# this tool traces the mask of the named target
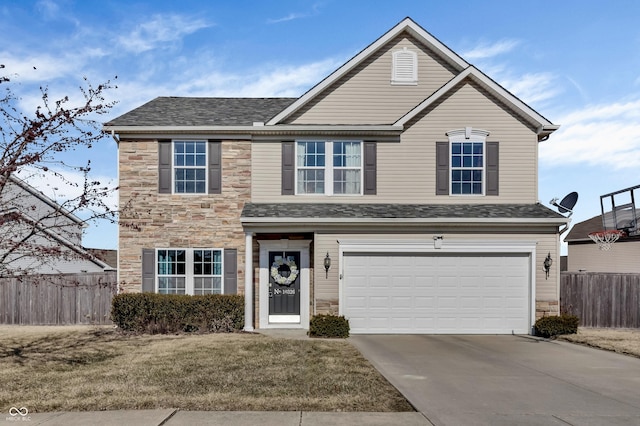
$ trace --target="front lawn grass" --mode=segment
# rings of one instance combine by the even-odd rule
[[[0,407],[5,414],[12,407],[26,407],[32,412],[173,408],[185,410],[314,411],[371,411],[375,412],[414,411],[410,405],[360,354],[355,348],[345,341],[283,339],[254,334],[229,334],[125,336],[108,327],[38,327],[0,326],[0,374],[3,384],[0,388]]]
[[[640,329],[591,328],[579,327],[577,334],[571,334],[558,336],[559,339],[620,353],[640,358]]]

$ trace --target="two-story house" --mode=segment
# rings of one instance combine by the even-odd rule
[[[104,128],[119,140],[120,205],[131,201],[136,208],[121,219],[140,227],[120,227],[119,280],[127,291],[198,294],[240,292],[246,296],[246,328],[307,328],[311,314],[333,312],[347,316],[353,333],[529,333],[537,316],[558,313],[559,263],[559,227],[568,220],[538,202],[538,145],[558,128],[407,17],[299,98],[194,98],[160,97],[105,124]],[[548,272],[542,268],[546,256],[556,261]]]

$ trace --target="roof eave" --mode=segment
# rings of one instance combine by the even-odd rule
[[[570,218],[561,217],[555,218],[448,218],[444,217],[434,218],[328,218],[307,217],[307,218],[286,217],[241,217],[240,221],[244,224],[254,223],[259,224],[277,223],[314,224],[388,224],[392,223],[399,224],[452,224],[457,226],[482,224],[485,225],[511,225],[515,224],[528,225],[561,225],[569,222]]]
[[[525,118],[537,129],[538,141],[546,140],[550,134],[557,130],[560,126],[552,123],[548,120],[501,86],[472,65],[470,66],[447,82],[443,86],[393,124],[404,126],[411,120],[448,93],[451,90],[467,78],[473,78],[515,111],[519,115]]]
[[[265,136],[292,135],[360,135],[364,136],[375,135],[399,135],[403,130],[403,126],[393,125],[281,125],[269,126],[265,125],[247,126],[114,126],[104,125],[103,131],[109,133],[116,133],[122,137],[141,135],[177,135],[181,134],[202,135],[220,134],[231,135]]]

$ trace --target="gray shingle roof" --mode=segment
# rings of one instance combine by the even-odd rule
[[[573,241],[586,240],[590,240],[588,234],[592,232],[600,231],[604,229],[601,215],[597,215],[585,221],[574,224],[573,226],[565,238],[565,242]]]
[[[206,98],[184,97],[159,97],[106,123],[109,126],[246,126],[250,126],[255,122],[266,122],[293,102],[298,98]]]
[[[470,205],[466,204],[452,205],[426,204],[366,204],[286,203],[272,204],[268,203],[247,203],[244,207],[241,218],[317,218],[330,219],[349,218],[378,219],[400,219],[463,218],[473,219],[478,218],[488,218],[503,219],[507,218],[530,219],[561,219],[565,217],[541,204],[488,204]]]

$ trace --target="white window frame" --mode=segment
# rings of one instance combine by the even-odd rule
[[[362,196],[364,189],[364,145],[362,140],[332,140],[303,139],[295,141],[295,194],[305,196],[335,196],[339,197]],[[358,143],[360,148],[360,164],[356,167],[352,166],[334,167],[333,162],[334,153],[333,148],[333,143],[343,143],[345,142]],[[298,149],[299,143],[309,143],[307,142],[324,143],[325,149],[324,153],[325,157],[325,166],[298,166]],[[301,169],[309,170],[316,169],[325,171],[324,189],[324,193],[302,193],[298,191],[298,171]],[[356,168],[359,172],[360,180],[360,192],[351,194],[334,194],[334,170],[355,170]]]
[[[203,247],[189,248],[181,248],[169,247],[167,248],[157,248],[155,252],[154,264],[155,270],[155,293],[160,293],[159,285],[160,278],[165,277],[184,277],[185,281],[185,295],[195,295],[195,278],[200,277],[207,277],[220,278],[220,294],[224,294],[224,249],[218,248]],[[194,252],[199,250],[216,251],[220,252],[221,267],[220,274],[204,275],[195,275],[194,270]],[[164,250],[179,251],[185,251],[185,275],[175,274],[160,274],[158,270],[158,260],[159,252]],[[219,294],[217,293],[206,293],[209,294]],[[168,293],[172,295],[176,293]]]
[[[392,51],[392,68],[391,85],[418,85],[418,68],[417,51],[409,50],[404,46],[401,50]]]
[[[489,132],[481,129],[474,129],[471,127],[466,127],[462,129],[453,130],[446,133],[449,139],[449,169],[448,173],[449,181],[449,196],[474,197],[486,196],[486,163],[487,159],[486,144],[486,139],[489,135]],[[480,194],[463,194],[453,193],[453,183],[452,172],[455,170],[477,170],[481,167],[462,167],[464,166],[454,167],[452,162],[453,152],[453,143],[481,143],[483,152],[482,155],[482,184],[481,182],[482,189]]]
[[[187,195],[185,196],[194,195],[208,194],[209,176],[208,170],[209,156],[209,152],[208,141],[206,140],[192,139],[194,140],[186,139],[176,139],[172,140],[171,149],[171,166],[172,164],[171,174],[172,194]],[[205,162],[204,166],[178,166],[175,164],[176,150],[176,143],[203,143],[205,148]],[[204,192],[178,192],[176,189],[176,169],[189,169],[198,170],[203,169],[205,174],[204,188]]]

